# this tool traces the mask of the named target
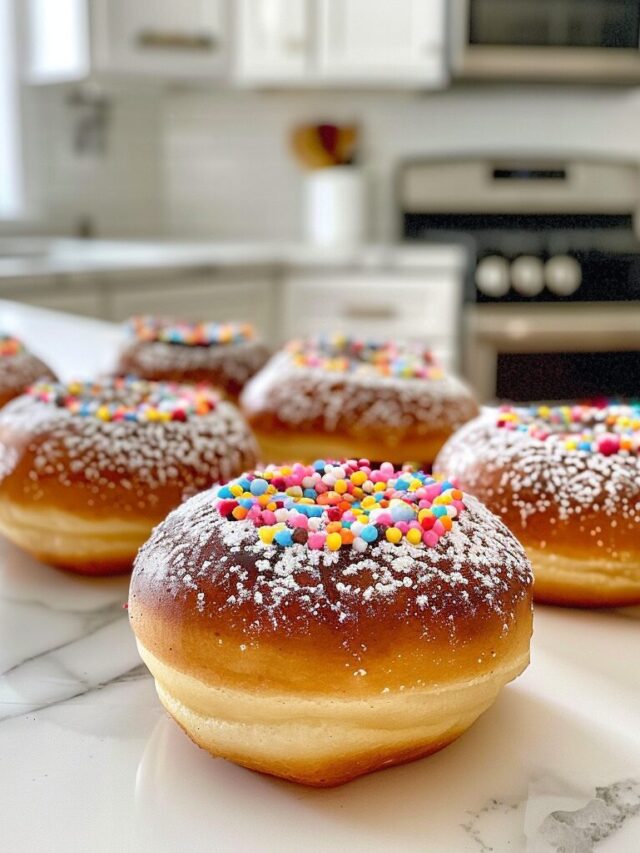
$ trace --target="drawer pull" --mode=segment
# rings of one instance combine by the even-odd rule
[[[218,46],[217,38],[207,33],[196,33],[192,34],[186,33],[154,30],[148,29],[137,33],[136,42],[139,47],[147,49],[200,51],[205,52],[216,50]]]
[[[395,306],[391,305],[362,305],[348,304],[343,307],[341,312],[344,317],[348,319],[361,320],[392,320],[398,317],[398,312]]]

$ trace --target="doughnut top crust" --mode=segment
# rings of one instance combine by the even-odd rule
[[[254,427],[267,430],[286,429],[315,431],[372,437],[390,447],[409,435],[414,439],[438,431],[446,435],[479,412],[469,391],[462,382],[444,371],[433,354],[419,345],[402,345],[392,342],[375,343],[341,337],[292,342],[272,359],[245,387],[241,402]]]
[[[365,376],[442,379],[443,371],[433,355],[429,350],[418,344],[400,344],[394,341],[374,342],[342,335],[311,339],[299,339],[291,341],[286,348],[294,366],[304,368],[317,368],[331,372]]]
[[[418,636],[446,636],[491,624],[498,634],[510,630],[516,606],[528,600],[531,583],[530,566],[519,543],[499,520],[473,498],[462,495],[447,482],[438,483],[419,471],[397,471],[388,463],[373,469],[365,459],[249,472],[227,485],[199,494],[166,518],[139,553],[134,572],[131,596],[149,602],[172,619],[179,610],[185,618],[210,619],[211,626],[223,624],[235,637],[277,636],[281,633],[308,638],[328,630],[327,642],[371,638],[388,624],[418,626]]]
[[[37,384],[30,391],[8,404],[0,413],[0,497],[9,497],[17,503],[50,502],[57,508],[90,515],[102,507],[114,513],[148,514],[156,520],[182,500],[185,491],[201,489],[234,476],[256,461],[256,444],[240,412],[209,389],[115,378],[93,383]]]
[[[118,377],[92,382],[50,383],[40,382],[31,386],[27,393],[42,403],[65,410],[79,417],[95,417],[102,421],[155,422],[183,421],[207,414],[216,408],[220,401],[219,396],[208,386],[196,387],[174,383],[150,382],[132,377]]]
[[[449,440],[438,456],[434,468],[455,478],[465,490],[475,494],[503,518],[510,528],[517,531],[525,543],[579,555],[626,559],[638,550],[638,534],[640,522],[640,456],[638,452],[639,411],[637,406],[610,405],[601,407],[587,406],[504,408],[486,413],[466,425]]]
[[[10,335],[0,334],[0,407],[19,394],[31,383],[40,378],[54,378],[53,374],[47,366],[27,349],[21,341]]]
[[[496,426],[510,431],[523,432],[540,441],[549,440],[559,442],[565,449],[600,453],[606,456],[618,453],[625,454],[640,454],[640,402],[627,405],[607,405],[597,406],[574,404],[551,407],[546,405],[515,408],[511,406],[501,406],[497,415]]]
[[[148,316],[133,316],[128,322],[129,331],[140,342],[162,342],[178,346],[199,347],[221,346],[248,342],[255,339],[255,329],[251,324],[234,322],[221,323],[209,322],[191,322],[184,320],[158,317]]]

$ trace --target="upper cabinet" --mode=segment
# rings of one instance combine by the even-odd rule
[[[309,0],[236,0],[236,13],[235,30],[236,34],[235,71],[237,79],[244,83],[285,83],[295,81],[302,81],[312,73],[313,55],[313,32],[311,16],[311,5]]]
[[[26,76],[28,82],[51,83],[79,80],[92,74],[109,75],[142,76],[162,81],[175,79],[190,80],[221,78],[226,72],[229,52],[228,0],[99,0],[27,0],[24,5],[27,61]]]
[[[141,74],[172,78],[189,78],[214,77],[225,72],[229,48],[227,39],[226,0],[127,0],[93,0],[92,22],[96,64],[99,69],[126,74]]]
[[[80,80],[90,75],[139,77],[162,81],[223,81],[247,86],[379,87],[434,88],[446,83],[446,0],[24,0],[27,74],[29,82],[46,83]]]
[[[446,80],[445,47],[445,0],[319,0],[319,60],[321,76],[326,79],[356,83],[377,83],[402,86],[408,84],[427,86],[443,85]]]

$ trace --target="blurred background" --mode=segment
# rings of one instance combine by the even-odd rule
[[[640,356],[640,0],[125,0],[0,0],[0,298],[119,322],[137,312],[252,321],[274,347],[291,336],[338,330],[360,336],[428,341],[446,364],[466,376],[482,400],[637,396]]]

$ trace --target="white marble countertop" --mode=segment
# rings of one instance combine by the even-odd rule
[[[638,853],[640,843],[640,608],[600,613],[537,607],[531,666],[458,742],[429,759],[368,776],[341,788],[317,792],[265,777],[210,757],[195,746],[163,712],[155,696],[153,682],[139,660],[126,616],[127,578],[88,581],[42,566],[0,539],[0,777],[0,850],[12,853],[188,852],[281,853],[346,850],[358,853],[409,851],[489,853],[493,851]],[[66,377],[104,367],[120,337],[118,328],[0,302],[0,322],[35,342]],[[79,354],[90,341],[93,349],[79,361]]]
[[[365,245],[355,248],[319,247],[303,243],[247,242],[243,243],[199,242],[82,240],[59,238],[8,238],[0,238],[0,281],[61,275],[70,276],[96,273],[111,274],[160,269],[181,269],[207,267],[230,267],[239,268],[261,266],[304,268],[416,269],[463,267],[467,260],[465,249],[455,244],[419,244],[415,245],[389,244]]]

